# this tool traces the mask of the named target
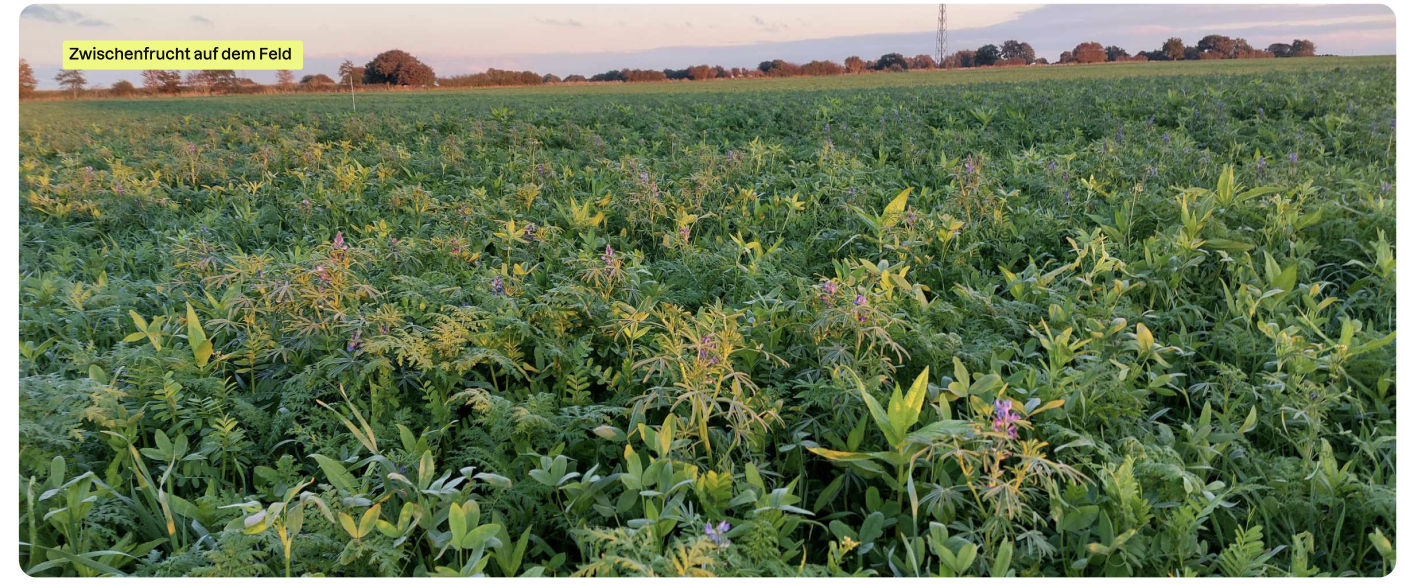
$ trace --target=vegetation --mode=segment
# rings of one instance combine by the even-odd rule
[[[381,84],[407,86],[433,86],[436,78],[433,69],[411,55],[401,50],[390,50],[378,55],[364,66],[364,83],[370,85]],[[347,77],[347,71],[342,71],[343,78]]]
[[[30,575],[263,576],[619,576],[948,576],[1385,575],[1395,564],[1395,59],[1261,60],[778,79],[751,83],[631,84],[360,96],[355,114],[340,95],[22,103],[19,141],[20,563]]]
[[[564,78],[553,74],[542,75],[531,71],[512,71],[490,68],[482,73],[436,77],[432,68],[402,50],[385,51],[362,68],[347,60],[339,66],[336,80],[325,74],[306,74],[296,88],[300,91],[353,91],[358,86],[446,88],[524,86],[561,83],[602,82],[628,82],[632,83],[739,78],[771,78],[831,76],[872,72],[902,72],[917,70],[1048,65],[1048,60],[1038,57],[1030,43],[1012,39],[998,47],[992,43],[974,50],[958,50],[939,61],[926,54],[907,57],[899,53],[888,53],[871,62],[852,55],[841,64],[821,59],[800,65],[779,59],[763,61],[754,69],[702,64],[679,69],[617,69],[586,77],[575,73]],[[1179,37],[1170,37],[1159,49],[1131,55],[1122,48],[1087,41],[1060,55],[1059,64],[1293,57],[1316,56],[1313,42],[1299,38],[1291,44],[1275,43],[1263,50],[1256,50],[1244,39],[1233,39],[1220,35],[1207,35],[1194,47],[1185,47]],[[263,86],[251,80],[236,78],[234,71],[199,71],[188,74],[184,88],[196,94],[286,92],[295,88],[291,71],[278,71],[274,85]],[[143,71],[143,87],[146,94],[181,94],[183,89],[180,71]],[[21,59],[19,80],[22,97],[35,97],[32,69]],[[113,87],[104,94],[125,98],[135,92]],[[76,99],[85,82],[74,87],[71,80],[62,84]]]

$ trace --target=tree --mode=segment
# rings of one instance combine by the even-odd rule
[[[114,95],[121,97],[130,96],[135,92],[135,87],[130,81],[124,80],[120,80],[113,83],[111,87],[111,90]]]
[[[814,60],[804,65],[800,66],[800,74],[811,76],[829,76],[844,74],[844,68],[838,64],[828,60],[822,61],[818,60]]]
[[[844,61],[844,65],[847,72],[851,74],[857,74],[864,70],[865,66],[864,60],[857,56],[849,56]]]
[[[1104,48],[1100,43],[1094,42],[1086,42],[1078,44],[1073,50],[1071,57],[1072,62],[1079,63],[1096,63],[1105,62],[1107,58],[1107,54]]]
[[[338,83],[347,85],[354,88],[356,84],[364,84],[366,67],[357,67],[351,60],[345,60],[339,65],[338,72],[339,78]]]
[[[1000,58],[1004,60],[1018,58],[1024,61],[1026,65],[1035,63],[1036,57],[1034,49],[1030,44],[1016,40],[1007,40],[1002,44],[1000,52]]]
[[[1290,57],[1310,57],[1315,56],[1316,48],[1312,41],[1305,39],[1297,39],[1292,42],[1290,53]]]
[[[1105,48],[1106,60],[1112,62],[1118,61],[1121,58],[1126,59],[1130,54],[1124,49],[1115,45],[1111,45]]]
[[[1174,61],[1179,60],[1183,60],[1186,52],[1186,48],[1181,38],[1177,37],[1170,37],[1162,44],[1161,52],[1165,59]]]
[[[168,94],[175,94],[180,92],[181,76],[180,71],[148,70],[142,72],[142,86],[150,91]]]
[[[668,79],[662,71],[649,69],[645,69],[633,70],[627,69],[622,71],[626,82],[659,82]]]
[[[63,88],[71,91],[76,99],[79,93],[86,85],[87,81],[81,70],[64,70],[55,75],[55,80]]]
[[[992,44],[988,44],[979,48],[976,52],[976,64],[978,67],[995,65],[1000,57],[1000,49]]]
[[[185,84],[204,93],[209,93],[210,80],[205,71],[188,71],[185,76]]]
[[[1065,51],[1061,53],[1058,63],[1062,64],[1073,63],[1075,62],[1073,54],[1074,55],[1072,51]]]
[[[910,69],[925,70],[934,69],[937,65],[932,56],[925,54],[920,54],[910,58]]]
[[[717,77],[717,71],[714,67],[703,64],[689,67],[686,71],[687,78],[693,80],[707,80]]]
[[[1282,43],[1272,43],[1265,49],[1276,57],[1281,58],[1292,57],[1292,47],[1290,44]]]
[[[877,70],[883,71],[886,70],[902,70],[906,71],[909,67],[908,60],[902,55],[898,53],[891,53],[883,55],[879,58],[874,67]]]
[[[943,68],[967,68],[976,66],[976,52],[971,50],[964,49],[957,51],[951,55],[947,56],[942,64]]]
[[[309,74],[301,78],[300,84],[310,86],[324,86],[335,85],[335,81],[329,76],[325,74]]]
[[[567,75],[563,82],[570,83],[575,83],[588,81],[583,75],[577,74]]]
[[[33,69],[24,59],[19,59],[19,97],[27,97],[33,93],[37,86],[37,81]]]
[[[1232,58],[1252,58],[1257,51],[1245,38],[1237,38],[1233,40]]]
[[[291,70],[279,70],[276,75],[276,84],[281,88],[287,89],[293,85],[295,81],[295,77]]]
[[[1233,58],[1235,53],[1236,43],[1234,39],[1221,35],[1207,35],[1198,42],[1196,47],[1203,56],[1209,53],[1216,54],[1210,58]]]
[[[238,87],[239,81],[233,70],[204,70],[200,71],[193,71],[187,74],[187,81],[198,87],[204,87],[207,91],[214,90],[230,93]]]
[[[408,86],[429,86],[435,84],[435,74],[433,69],[406,52],[397,49],[384,52],[378,55],[371,61],[366,64],[364,84],[384,84]]]

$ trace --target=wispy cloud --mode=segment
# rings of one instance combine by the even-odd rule
[[[783,29],[789,28],[787,24],[781,22],[773,21],[769,22],[755,15],[751,17],[752,22],[767,32],[776,32]]]
[[[554,26],[579,28],[584,26],[582,23],[574,19],[538,18],[534,19],[539,23]]]
[[[55,5],[36,4],[26,7],[21,13],[21,18],[25,18],[57,24],[73,24],[88,27],[98,27],[111,26],[106,22],[98,19],[86,17],[84,14]]]
[[[214,23],[210,20],[200,15],[194,15],[189,19],[193,22],[204,25],[209,26],[213,26]]]

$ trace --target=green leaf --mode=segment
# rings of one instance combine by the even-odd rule
[[[818,447],[807,447],[807,449],[827,459],[841,461],[870,460],[874,458],[872,454],[862,453],[837,451]]]
[[[1253,405],[1250,411],[1241,427],[1239,431],[1240,434],[1245,434],[1252,430],[1255,426],[1257,421],[1257,413],[1256,409]]]
[[[468,532],[468,528],[465,511],[463,507],[459,505],[451,504],[449,510],[448,519],[453,543],[462,549],[462,543]]]
[[[990,575],[994,577],[1006,577],[1010,564],[1013,552],[1013,543],[1008,539],[1004,539],[999,548],[997,556],[992,566]]]
[[[901,192],[892,200],[887,204],[883,211],[881,226],[887,228],[897,224],[903,215],[908,205],[908,196],[914,188],[911,187]]]
[[[501,525],[491,523],[479,526],[468,533],[461,541],[461,545],[462,549],[475,549],[484,545],[502,529]]]
[[[964,573],[971,565],[975,559],[977,551],[977,546],[973,543],[966,543],[957,554],[955,569],[959,573]]]
[[[360,492],[359,483],[346,469],[340,462],[320,454],[312,454],[312,458],[316,460],[326,476],[330,484],[348,494],[356,494]]]

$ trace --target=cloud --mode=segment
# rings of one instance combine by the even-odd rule
[[[551,26],[568,27],[579,28],[584,26],[582,23],[574,19],[535,18],[536,22]]]
[[[27,18],[57,24],[74,24],[87,27],[96,27],[111,26],[107,22],[97,19],[85,17],[82,13],[54,5],[35,4],[27,7],[21,12],[21,18]]]
[[[751,18],[752,22],[767,32],[776,32],[782,29],[788,28],[788,26],[784,23],[774,21],[770,22],[764,20],[758,16],[754,15]]]
[[[211,20],[199,15],[194,15],[189,19],[193,22],[204,25],[209,26],[213,26],[214,24]]]

